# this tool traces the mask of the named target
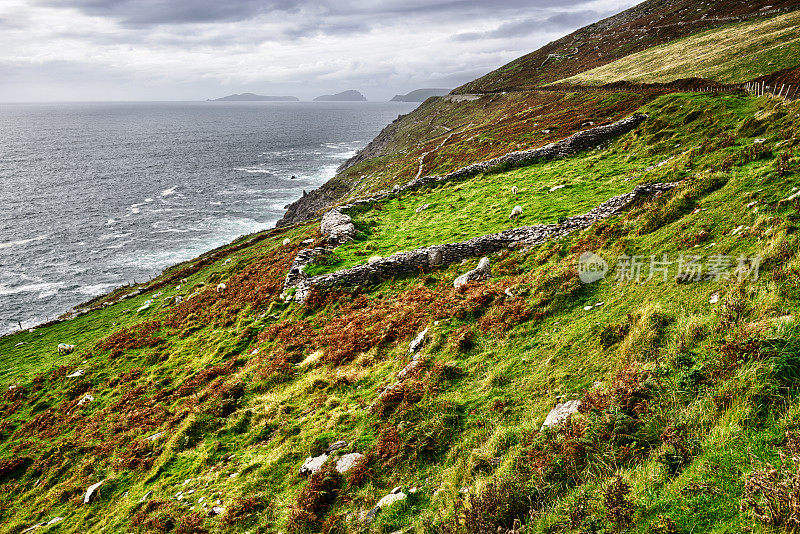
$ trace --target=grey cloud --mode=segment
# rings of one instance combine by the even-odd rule
[[[584,10],[575,12],[563,12],[544,17],[531,17],[523,20],[504,23],[494,30],[483,32],[465,32],[455,35],[453,39],[459,41],[469,41],[477,39],[501,39],[525,37],[538,33],[569,30],[580,27],[600,19],[605,15],[591,10]]]

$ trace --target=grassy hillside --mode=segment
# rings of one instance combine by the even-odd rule
[[[64,518],[36,532],[509,532],[522,523],[528,532],[780,532],[785,520],[746,503],[775,502],[796,467],[790,457],[798,451],[800,366],[798,200],[787,200],[800,186],[800,104],[739,95],[673,94],[643,98],[636,106],[651,116],[639,128],[611,143],[569,159],[476,178],[390,201],[358,214],[359,240],[340,249],[343,265],[408,246],[447,241],[508,226],[508,205],[523,204],[526,224],[577,213],[641,182],[681,182],[676,189],[557,242],[491,255],[493,278],[454,291],[452,280],[474,264],[444,268],[367,287],[315,295],[306,306],[280,299],[285,272],[306,238],[320,243],[315,222],[256,236],[177,267],[142,288],[143,293],[65,322],[1,338],[0,533],[18,533],[37,523]],[[579,255],[591,249],[612,267],[606,278],[589,286],[580,282],[576,269]],[[647,264],[666,255],[673,263],[666,277],[619,278],[628,257]],[[547,412],[558,401],[583,399],[582,409],[557,429],[541,430]],[[758,278],[706,276],[727,257],[734,267],[760,254]],[[340,439],[347,442],[315,476],[297,474],[304,461]],[[409,341],[428,327],[419,365],[398,386],[385,390],[410,360]],[[629,94],[603,96],[594,110],[603,118],[619,114],[618,100],[633,112]],[[396,486],[408,496],[364,524],[363,515]],[[698,255],[705,270],[696,280],[678,273],[680,255]],[[341,475],[331,468],[337,458],[352,451],[365,455],[353,470]],[[54,349],[60,342],[77,344],[76,353],[60,357]],[[83,505],[85,489],[102,480],[96,500]],[[557,99],[600,98],[596,95],[558,94]],[[509,199],[510,184],[519,184],[520,195]]]
[[[626,11],[578,30],[454,90],[453,93],[477,93],[528,90],[596,68],[632,54],[713,28],[737,22],[769,18],[797,8],[797,3],[791,0],[720,0],[709,2],[699,2],[692,0],[647,0]]]
[[[622,80],[644,83],[662,83],[682,78],[701,77],[725,83],[739,83],[796,65],[800,56],[800,36],[797,31],[797,26],[800,21],[800,13],[793,12],[765,20],[754,20],[704,32],[630,55],[603,66],[580,73],[562,81],[575,84],[601,84]]]

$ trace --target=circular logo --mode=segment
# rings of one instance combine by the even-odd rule
[[[579,257],[578,264],[578,272],[580,280],[585,284],[589,284],[600,280],[604,278],[608,271],[608,264],[601,256],[589,251],[584,253]]]

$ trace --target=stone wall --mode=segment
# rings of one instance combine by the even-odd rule
[[[377,283],[393,277],[420,273],[435,267],[454,264],[468,258],[478,257],[510,247],[540,244],[563,236],[573,231],[587,228],[595,222],[618,214],[638,199],[658,194],[673,187],[676,183],[645,184],[635,187],[633,191],[614,197],[585,214],[568,218],[559,224],[527,226],[511,229],[498,233],[476,237],[463,242],[426,247],[407,252],[402,252],[345,270],[309,277],[305,277],[299,268],[286,288],[296,287],[295,300],[303,303],[312,289],[327,289],[338,286],[351,287]]]

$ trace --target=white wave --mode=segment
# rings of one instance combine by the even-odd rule
[[[44,240],[48,236],[43,234],[36,237],[32,238],[2,243],[0,243],[0,249],[10,248],[13,247],[23,245],[34,242]]]
[[[177,185],[172,187],[164,190],[159,194],[163,197],[167,197],[170,196],[174,194],[176,189],[177,189]]]
[[[101,283],[97,284],[78,287],[77,291],[79,293],[91,296],[100,295],[106,293],[110,290],[115,288],[120,284],[114,283]]]
[[[154,199],[150,197],[144,199],[144,202],[148,203],[153,202]]]
[[[266,169],[249,167],[251,168],[243,167],[236,167],[232,170],[238,171],[255,174],[273,174],[272,171]]]
[[[15,286],[9,286],[4,284],[0,284],[0,296],[13,295],[23,293],[32,293],[39,292],[42,294],[54,294],[65,284],[61,283],[56,283],[40,282],[42,283],[37,283]]]

